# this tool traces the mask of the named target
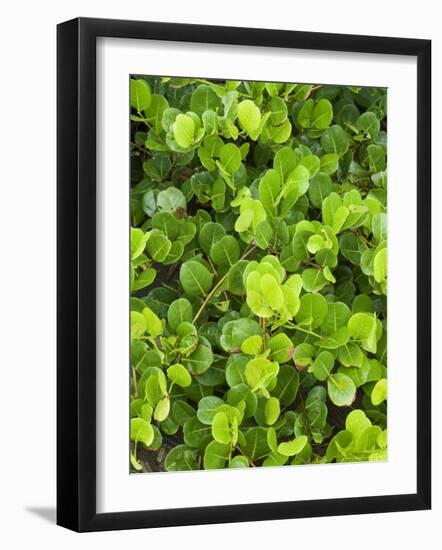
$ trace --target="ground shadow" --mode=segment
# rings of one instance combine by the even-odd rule
[[[26,510],[31,513],[53,524],[57,523],[56,522],[56,511],[55,507],[41,507],[36,506],[32,507],[26,507]]]

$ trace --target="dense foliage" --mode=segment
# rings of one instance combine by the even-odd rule
[[[353,461],[386,460],[386,289],[387,261],[386,234],[386,89],[317,85],[137,77],[130,80],[131,112],[131,465],[134,471],[204,469]]]

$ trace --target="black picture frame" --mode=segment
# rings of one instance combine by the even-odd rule
[[[402,511],[430,509],[431,503],[431,341],[431,41],[405,38],[345,35],[277,30],[80,18],[58,24],[57,133],[58,224],[57,303],[58,328],[57,345],[57,524],[79,532],[169,526]],[[414,56],[417,60],[417,355],[417,492],[413,494],[219,506],[110,513],[96,513],[96,243],[94,238],[96,231],[96,37],[108,37],[254,46]]]

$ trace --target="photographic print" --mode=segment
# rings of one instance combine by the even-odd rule
[[[130,472],[157,472],[381,461],[387,458],[387,89],[324,84],[238,81],[130,75],[131,202],[130,315],[131,331]]]

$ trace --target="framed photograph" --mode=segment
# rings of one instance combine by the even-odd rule
[[[58,524],[76,532],[429,509],[431,505],[430,180],[431,44],[429,40],[81,18],[58,25]]]

